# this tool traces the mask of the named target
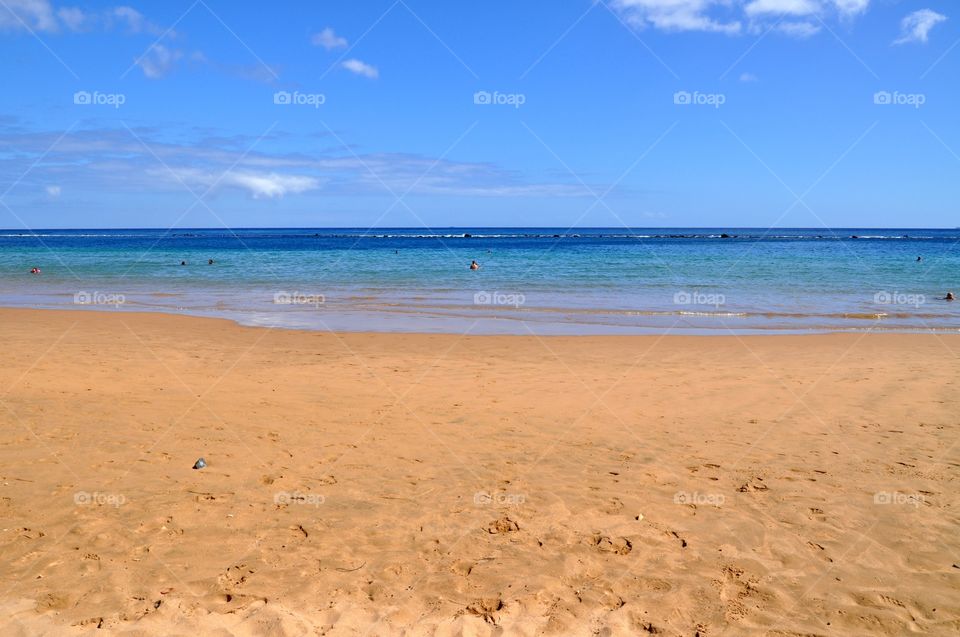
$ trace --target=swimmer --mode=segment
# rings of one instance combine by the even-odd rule
[[[474,260],[473,259],[470,266],[470,270],[478,270],[481,266]]]
[[[956,300],[955,296],[954,296],[953,292],[947,292],[946,297],[945,295],[944,300],[948,301],[952,301]]]
[[[186,261],[181,261],[180,264],[182,266],[187,266]]]
[[[916,258],[916,262],[921,262],[923,260],[921,256],[919,256]]]
[[[212,259],[208,259],[208,265],[210,265],[214,264],[214,260],[211,258]]]
[[[40,268],[36,267],[32,267],[30,271],[31,274],[35,274],[37,275],[41,274],[41,272]]]

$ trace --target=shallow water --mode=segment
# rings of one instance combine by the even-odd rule
[[[166,311],[231,318],[245,324],[314,329],[538,334],[787,332],[871,330],[960,332],[960,304],[941,300],[947,290],[960,291],[960,230],[876,229],[635,229],[460,228],[456,229],[378,229],[98,230],[0,231],[0,306]],[[477,272],[467,268],[473,258],[483,265]],[[40,277],[28,274],[33,265],[42,268]]]

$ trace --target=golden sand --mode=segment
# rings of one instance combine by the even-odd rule
[[[925,335],[846,335],[726,337],[538,337],[313,333],[240,327],[226,321],[147,314],[2,310],[0,316],[3,356],[0,371],[0,631],[4,635],[66,634],[177,635],[738,635],[956,635],[960,630],[960,391],[960,338]],[[191,469],[201,455],[209,466]]]

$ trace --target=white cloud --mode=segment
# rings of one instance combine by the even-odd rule
[[[775,30],[786,35],[802,39],[810,37],[820,32],[821,28],[820,24],[815,24],[811,22],[799,21],[801,22],[781,22],[776,25]]]
[[[327,27],[312,37],[311,41],[314,46],[321,46],[328,50],[340,48],[345,48],[349,45],[347,41],[344,37],[337,36],[332,28]]]
[[[59,26],[55,17],[53,9],[47,0],[5,0],[0,7],[0,29],[11,30],[30,29],[36,31],[56,31]]]
[[[853,16],[865,12],[870,3],[870,0],[833,0],[833,3],[841,14],[845,16]]]
[[[50,199],[55,199],[60,197],[61,193],[61,187],[58,185],[49,185],[45,187],[45,191],[47,195]]]
[[[317,178],[299,175],[287,175],[274,172],[256,172],[248,170],[231,170],[223,174],[192,169],[174,169],[174,173],[180,180],[194,187],[208,188],[234,187],[245,191],[255,199],[268,198],[282,198],[288,194],[298,194],[319,188],[322,184]]]
[[[755,75],[748,72],[744,72],[739,76],[739,81],[745,83],[749,83],[758,82],[759,78]]]
[[[342,67],[353,73],[372,79],[378,78],[379,72],[377,68],[373,66],[356,59],[349,59],[342,62]]]
[[[62,24],[68,29],[72,31],[80,31],[85,28],[90,21],[90,16],[80,9],[75,7],[62,7],[57,12],[57,16]]]
[[[182,57],[182,52],[178,50],[172,50],[161,44],[153,44],[148,51],[135,62],[143,71],[146,77],[152,79],[158,79],[165,76],[173,67],[174,63]]]
[[[752,16],[767,14],[794,15],[801,16],[811,15],[820,11],[821,7],[817,1],[813,0],[751,0],[746,6],[744,10],[747,15]]]
[[[28,30],[52,33],[67,30],[76,32],[88,30],[95,26],[107,29],[118,23],[125,25],[128,32],[132,34],[145,33],[175,37],[174,31],[168,31],[153,23],[137,10],[127,6],[120,6],[96,12],[89,12],[77,7],[64,6],[57,8],[48,0],[0,0],[0,30]]]
[[[808,19],[815,18],[822,20],[831,17],[849,18],[865,12],[871,0],[612,0],[611,6],[621,13],[627,22],[639,28],[653,27],[665,31],[698,31],[724,33],[733,35],[745,32],[752,33],[764,32],[774,25],[773,20],[794,17],[802,20],[775,25],[777,32],[796,37],[808,37],[820,31],[820,26]]]
[[[114,9],[112,15],[122,21],[126,22],[131,31],[138,32],[142,30],[144,20],[144,16],[138,11],[130,7],[122,6]]]
[[[914,12],[906,16],[901,23],[901,35],[893,44],[904,44],[914,42],[926,43],[931,29],[938,24],[949,19],[945,16],[928,9],[923,9]]]
[[[729,5],[728,0],[614,0],[612,6],[623,14],[628,22],[640,28],[651,26],[666,31],[704,31],[734,34],[741,31],[741,22],[721,19],[712,14],[713,10]]]
[[[120,6],[113,9],[110,17],[121,22],[126,24],[128,31],[135,34],[144,32],[156,35],[167,35],[174,38],[177,34],[171,30],[165,29],[151,22],[141,13],[132,7],[126,6]]]
[[[492,163],[454,161],[440,157],[398,153],[385,153],[283,152],[250,149],[260,138],[246,135],[210,136],[208,130],[188,143],[156,139],[157,131],[146,127],[133,129],[148,147],[124,129],[103,128],[76,130],[63,137],[62,131],[20,132],[0,126],[0,147],[16,147],[21,153],[6,160],[0,153],[0,172],[21,173],[42,158],[30,174],[42,184],[57,184],[64,192],[85,194],[95,192],[171,193],[187,196],[184,183],[198,195],[212,189],[210,195],[241,193],[256,199],[279,199],[288,197],[345,196],[391,195],[398,192],[432,196],[542,197],[586,197],[610,187],[600,183],[584,185],[504,168]],[[269,139],[296,138],[300,134],[272,134]]]
[[[234,185],[249,191],[254,198],[281,198],[287,194],[297,194],[318,188],[321,184],[316,178],[296,175],[283,175],[275,173],[261,174],[231,171],[225,175],[222,181],[228,185]]]

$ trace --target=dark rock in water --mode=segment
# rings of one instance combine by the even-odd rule
[[[195,470],[198,470],[203,468],[207,466],[207,464],[204,459],[205,458],[200,457],[195,463],[192,468]]]
[[[472,235],[468,233],[464,233],[463,237],[466,238],[471,238],[472,236]]]
[[[722,233],[719,237],[723,239],[730,238],[732,237],[730,235],[726,233]]]
[[[859,236],[855,235],[851,235],[850,238],[853,239],[859,239]]]
[[[560,235],[559,234],[555,234],[554,233],[553,238],[560,238]]]

